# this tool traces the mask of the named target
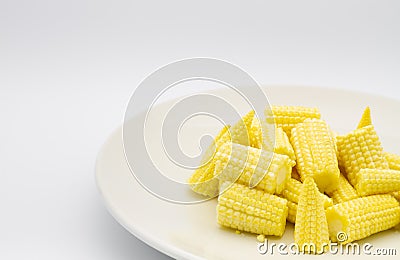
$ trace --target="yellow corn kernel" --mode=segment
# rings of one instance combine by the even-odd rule
[[[298,203],[300,195],[301,190],[303,185],[301,182],[296,180],[292,178],[290,178],[286,184],[285,188],[284,189],[281,194],[281,195],[289,201],[296,203]],[[320,197],[323,201],[324,208],[326,208],[333,205],[333,200],[324,194],[319,192]]]
[[[400,170],[400,155],[395,154],[386,152],[384,152],[385,159],[386,159],[389,165],[389,168],[393,170]]]
[[[236,124],[232,126],[230,130],[232,138],[232,142],[241,144],[246,146],[250,145],[250,135],[251,127],[255,113],[253,109],[252,111],[251,111],[240,119]]]
[[[274,151],[279,154],[283,154],[288,156],[289,158],[295,162],[296,160],[295,154],[292,146],[287,135],[280,126],[275,131],[275,142]]]
[[[200,163],[200,166],[205,164],[209,162],[214,156],[217,148],[218,147],[223,143],[231,141],[231,135],[229,129],[230,129],[230,125],[225,125],[220,131],[206,150],[204,154]]]
[[[224,143],[218,150],[215,157],[216,163],[216,173],[221,181],[237,182],[250,187],[255,187],[271,194],[277,193],[277,194],[281,193],[284,188],[286,183],[290,177],[293,163],[287,156],[274,153],[263,150],[234,143]]]
[[[297,124],[302,122],[308,118],[312,118],[319,119],[321,118],[321,114],[317,108],[311,108],[299,106],[272,106],[272,108],[268,107],[265,110],[266,121],[271,124],[275,124],[277,127],[281,127],[286,134],[290,137],[292,128],[294,128]]]
[[[250,129],[250,146],[256,148],[261,149],[262,147],[262,131],[260,119],[256,118],[258,117],[253,117],[253,120]]]
[[[355,178],[357,173],[362,169],[368,168],[375,169],[388,169],[389,167],[387,162],[383,154],[383,149],[381,143],[373,125],[369,125],[351,132],[344,136],[337,136],[337,143],[339,154],[339,163],[345,170],[347,178],[352,185],[355,186],[356,182]]]
[[[247,186],[236,183],[225,183],[220,187],[225,191],[218,196],[217,215],[217,221],[220,225],[234,229],[253,233],[267,235],[282,236],[284,232],[286,223],[286,218],[288,213],[287,202],[285,199],[264,192],[256,189],[251,189]]]
[[[372,123],[370,109],[369,107],[365,107],[367,108],[365,109],[361,119],[358,125],[357,129],[363,128],[363,127],[367,126],[372,125]]]
[[[382,195],[374,195],[366,197],[363,197],[340,203],[330,207],[326,210],[326,214],[329,227],[329,231],[330,237],[333,242],[349,243],[353,241],[365,238],[371,235],[391,228],[400,223],[400,204],[394,197],[388,194]]]
[[[331,133],[333,139],[336,155],[337,159],[339,156],[337,145],[337,138],[338,134],[337,132],[332,130]]]
[[[302,123],[297,124],[295,128],[292,129],[291,141],[296,155],[297,161],[296,168],[303,181],[307,177],[312,177],[318,186],[321,192],[329,192],[334,190],[337,188],[340,172],[337,159],[334,140],[333,140],[331,132],[328,126],[324,121],[317,119],[307,119]]]
[[[276,127],[272,122],[272,124],[267,122],[266,120],[262,120],[260,121],[262,132],[262,149],[269,151],[273,151],[275,144]]]
[[[381,194],[399,191],[400,189],[400,171],[392,170],[370,169],[361,169],[356,175],[356,183],[357,183],[355,187],[359,196],[364,196],[376,194]]]
[[[199,194],[211,197],[214,197],[218,195],[218,190],[219,182],[217,178],[215,178],[215,162],[213,159],[215,155],[215,152],[221,144],[230,141],[229,124],[222,129],[216,137],[212,144],[208,147],[201,161],[200,165],[188,180],[190,187],[191,185],[192,190]]]
[[[327,220],[325,215],[325,211],[322,198],[319,194],[318,188],[314,181],[311,177],[307,177],[304,181],[297,209],[295,230],[294,233],[294,238],[300,250],[308,253],[319,254],[324,252],[329,245],[329,236]]]
[[[257,239],[260,243],[264,243],[265,241],[265,235],[261,234],[257,236]]]
[[[336,204],[351,200],[357,198],[358,198],[357,192],[356,191],[343,174],[340,174],[339,180],[339,184],[336,190],[328,194],[330,195],[330,196],[333,200],[334,204]]]
[[[287,204],[288,208],[288,212],[287,221],[291,223],[295,224],[296,220],[297,208],[297,203],[291,202],[293,201],[288,201]]]

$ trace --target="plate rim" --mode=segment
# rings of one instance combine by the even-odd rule
[[[129,225],[123,221],[122,216],[118,215],[118,210],[113,206],[111,201],[107,197],[102,188],[99,178],[99,162],[104,156],[105,151],[111,141],[119,135],[122,140],[122,124],[114,129],[101,146],[96,158],[95,167],[95,182],[101,196],[106,209],[117,222],[134,236],[149,246],[170,257],[177,259],[204,259],[204,258],[193,254],[171,244],[166,244],[155,235],[150,232],[146,232],[136,225]],[[268,88],[306,88],[310,90],[314,89],[318,90],[337,91],[343,92],[354,95],[361,94],[377,98],[384,99],[396,102],[400,102],[400,99],[393,96],[387,96],[380,93],[375,93],[361,90],[349,89],[338,87],[320,86],[292,84],[272,84],[266,85],[260,85],[264,92],[268,92]],[[172,97],[159,104],[170,102],[180,96],[176,96],[177,97]],[[222,91],[220,89],[207,90],[210,91],[215,92]],[[131,170],[128,164],[129,172]],[[150,193],[152,197],[155,195]],[[124,160],[125,158],[125,151],[124,153]],[[267,102],[270,102],[269,98]],[[138,111],[139,113],[143,111]]]

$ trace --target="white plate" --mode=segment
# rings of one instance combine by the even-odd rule
[[[265,259],[271,256],[270,252],[265,255],[259,254],[257,250],[258,243],[254,234],[236,234],[231,230],[219,227],[216,222],[215,200],[193,205],[178,205],[157,198],[146,191],[135,179],[129,169],[125,160],[122,143],[122,131],[120,127],[111,136],[104,145],[98,156],[96,167],[97,184],[109,210],[116,220],[134,235],[156,249],[172,257],[182,259]],[[343,133],[355,128],[363,110],[368,104],[371,108],[374,123],[386,151],[400,153],[400,137],[399,133],[400,125],[398,114],[400,110],[400,101],[368,94],[335,89],[304,87],[273,86],[264,88],[272,104],[280,104],[314,106],[319,107],[325,120],[330,124],[333,129]],[[380,248],[395,248],[400,255],[399,231],[392,229],[372,236],[359,242],[359,244],[372,243],[373,249]],[[293,242],[293,226],[288,224],[284,235],[281,239],[269,238],[270,242],[282,242],[288,244]],[[225,95],[224,90],[218,90],[218,95]],[[155,131],[158,129],[148,129],[145,131]],[[275,252],[274,257],[281,256]]]

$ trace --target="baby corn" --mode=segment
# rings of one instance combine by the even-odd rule
[[[326,210],[326,215],[329,227],[329,232],[331,240],[334,242],[348,243],[357,240],[365,238],[371,235],[391,228],[400,223],[400,204],[394,197],[388,194],[383,195],[374,195],[355,199],[334,205],[330,207]]]
[[[329,192],[335,190],[337,187],[339,179],[340,171],[338,167],[338,162],[336,154],[335,144],[328,126],[324,121],[316,119],[307,119],[302,123],[297,124],[292,130],[291,140],[296,156],[297,161],[296,168],[303,181],[307,177],[312,177],[318,186],[321,192]]]
[[[386,159],[389,165],[389,168],[393,170],[400,170],[400,155],[395,154],[386,152],[384,152],[385,159]]]
[[[192,175],[188,180],[189,184],[193,191],[197,193],[205,196],[214,197],[218,195],[218,189],[219,181],[215,177],[215,163],[214,159],[215,153],[219,146],[224,143],[230,140],[229,124],[222,129],[216,137],[212,144],[208,147],[201,161],[201,164]]]
[[[303,185],[301,182],[291,178],[286,184],[285,188],[280,196],[288,200],[288,205],[289,211],[287,220],[292,223],[295,223],[296,220],[297,206],[299,199],[301,190]],[[321,197],[323,201],[324,208],[326,208],[333,205],[333,203],[332,199],[327,196],[326,195],[319,192],[318,192]]]
[[[363,196],[377,194],[381,194],[393,192],[400,191],[400,171],[392,170],[368,169],[361,169],[356,175],[356,183],[357,183],[355,187],[357,191],[358,195]]]
[[[259,234],[267,235],[282,236],[284,232],[286,224],[286,219],[288,212],[287,202],[285,199],[264,192],[256,189],[251,189],[247,186],[236,183],[228,183],[226,184],[222,184],[221,189],[226,190],[218,197],[217,214],[217,220],[220,225],[238,230]],[[227,184],[230,187],[222,187]]]
[[[364,111],[361,119],[359,123],[357,129],[362,128],[369,125],[372,125],[371,114],[370,109],[368,106]]]
[[[326,250],[330,242],[329,237],[328,226],[323,203],[324,203],[322,198],[319,194],[319,190],[311,177],[307,177],[304,182],[303,185],[297,208],[296,221],[294,235],[295,242],[297,243],[300,250],[308,253],[321,254]]]
[[[317,108],[311,108],[299,106],[271,106],[273,108],[267,107],[265,111],[266,121],[269,123],[274,124],[278,127],[281,127],[290,138],[292,128],[294,128],[297,124],[302,122],[308,118],[312,118],[319,119],[321,118],[321,114]]]
[[[330,193],[329,194],[333,200],[334,204],[342,203],[343,202],[354,199],[358,197],[358,195],[356,191],[353,187],[343,175],[344,174],[340,174],[339,180],[339,184],[336,190]]]
[[[255,148],[229,142],[222,145],[218,150],[215,157],[216,163],[216,173],[221,181],[237,182],[250,187],[255,187],[271,194],[277,193],[277,194],[281,193],[285,186],[286,182],[290,179],[293,163],[287,156],[278,154]]]
[[[250,137],[251,125],[252,125],[255,112],[252,110],[247,114],[240,119],[236,124],[232,126],[230,130],[232,137],[232,142],[241,144],[246,146],[250,145]]]
[[[347,175],[346,177],[354,187],[356,184],[356,174],[362,169],[370,168],[371,169],[388,169],[389,167],[384,155],[382,146],[378,136],[373,126],[369,125],[351,132],[344,136],[337,136],[337,145],[339,153],[339,163],[344,169]]]
[[[295,164],[296,159],[294,151],[292,146],[287,135],[280,126],[275,130],[275,142],[274,151],[279,154],[282,154],[287,155]]]

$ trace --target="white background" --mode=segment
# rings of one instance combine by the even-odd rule
[[[171,1],[37,0],[0,0],[0,186],[0,259],[162,259],[162,255],[136,239],[115,222],[103,205],[94,181],[94,165],[97,152],[112,130],[121,124],[125,107],[133,90],[144,77],[159,67],[176,60],[196,56],[220,58],[240,66],[262,84],[294,84],[349,88],[400,98],[400,1],[392,1],[323,1]]]

